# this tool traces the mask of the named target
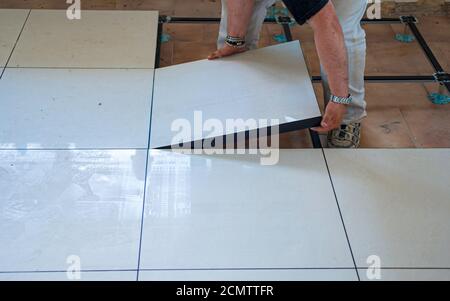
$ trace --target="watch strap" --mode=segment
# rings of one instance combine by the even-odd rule
[[[349,95],[346,97],[341,97],[333,95],[330,96],[330,101],[339,104],[345,104],[347,105],[351,103],[352,101],[352,97],[353,96]]]

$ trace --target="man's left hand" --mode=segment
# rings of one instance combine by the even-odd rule
[[[345,104],[340,104],[329,102],[326,108],[320,127],[311,128],[311,129],[320,133],[325,133],[340,127],[345,114],[347,109]]]

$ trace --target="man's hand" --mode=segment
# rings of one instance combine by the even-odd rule
[[[328,132],[335,129],[340,127],[345,114],[347,110],[346,105],[344,104],[339,104],[331,102],[329,102],[326,108],[326,110],[320,127],[316,127],[311,129],[313,130],[322,133]]]
[[[225,45],[223,48],[219,49],[210,55],[208,57],[209,60],[212,60],[224,57],[230,56],[235,54],[240,53],[247,51],[247,48],[243,47],[243,48],[230,47],[232,46]]]
[[[245,38],[250,20],[253,13],[254,5],[256,0],[221,0],[225,1],[228,9],[228,25],[227,32],[229,36],[236,37]],[[239,53],[244,52],[247,50],[245,47],[241,48],[237,48],[226,45],[224,47],[216,51],[212,54],[207,57],[211,60],[218,58],[230,56]]]

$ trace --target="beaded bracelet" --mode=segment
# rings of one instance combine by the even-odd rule
[[[228,35],[225,40],[225,43],[229,46],[236,48],[241,48],[245,47],[245,38],[235,37],[230,36]]]

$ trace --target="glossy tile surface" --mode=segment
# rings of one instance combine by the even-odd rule
[[[0,68],[5,66],[10,55],[19,36],[20,32],[28,14],[29,10],[9,9],[0,9]],[[0,71],[1,74],[1,68]]]
[[[137,272],[135,271],[124,271],[98,272],[95,271],[91,272],[82,272],[79,274],[79,278],[72,278],[73,276],[71,273],[69,277],[66,272],[55,272],[13,273],[0,273],[0,281],[135,281]]]
[[[375,280],[384,281],[450,281],[450,269],[388,269],[386,270],[382,269],[380,274],[381,278],[379,279],[373,278],[373,273],[369,272],[368,274],[366,269],[359,269],[359,274],[362,281],[377,281]]]
[[[139,271],[139,281],[357,281],[356,271],[353,269],[316,269],[314,270],[210,270],[158,271]]]
[[[140,269],[225,268],[284,268],[353,267],[352,261],[321,150],[283,150],[277,165],[263,166],[256,155],[230,156],[187,155],[168,151],[150,151]]]
[[[450,188],[448,180],[450,149],[419,149],[377,150],[335,150],[327,149],[325,151],[340,206],[358,267],[368,267],[368,256],[376,255],[380,258],[382,267],[404,267],[408,268],[427,267],[446,268],[450,267]]]
[[[136,269],[138,253],[145,173],[146,151],[125,150],[109,151],[43,151],[31,150],[25,151],[5,150],[0,152],[0,230],[0,271],[63,271],[79,261],[71,255],[78,256],[81,270],[102,269]]]
[[[31,14],[8,67],[49,67],[72,68],[154,68],[155,55],[156,51],[158,12],[152,11],[95,11],[81,10],[81,19],[69,20],[66,15],[66,10],[32,10]]]
[[[118,148],[147,148],[153,77],[153,70],[72,69],[41,69],[7,68],[0,84],[0,148]]]
[[[227,134],[236,133],[236,128],[226,128],[226,119],[256,120],[263,119],[267,120],[276,119],[274,125],[302,120],[321,116],[310,79],[298,41],[273,46],[259,49],[231,57],[213,61],[205,60],[158,69],[155,73],[154,99],[153,106],[151,148],[173,145],[172,139],[178,132],[172,132],[171,127],[181,120],[189,121],[192,128],[190,141],[207,137],[222,136],[205,131],[196,132],[193,129],[200,119],[195,124],[194,111],[201,111],[203,121],[213,119],[217,119],[222,123],[224,130],[219,132]],[[260,126],[249,125],[247,129],[255,129]]]

